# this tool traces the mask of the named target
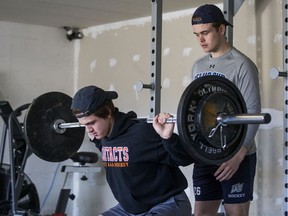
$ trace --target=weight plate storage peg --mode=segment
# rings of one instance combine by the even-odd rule
[[[76,122],[77,118],[72,113],[70,109],[72,101],[72,97],[60,92],[48,92],[34,99],[28,108],[24,121],[24,130],[26,138],[31,149],[38,157],[44,160],[52,162],[60,162],[68,159],[74,155],[79,149],[83,141],[85,133],[85,128],[79,127],[67,130],[66,129],[58,130],[55,129],[55,124],[58,124],[68,122]]]

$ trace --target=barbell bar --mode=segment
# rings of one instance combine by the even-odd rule
[[[216,118],[217,123],[222,123],[223,125],[236,124],[266,124],[270,122],[271,121],[271,117],[269,113],[253,114],[246,114],[228,115],[224,113],[219,113],[217,117]],[[59,129],[64,129],[81,127],[85,127],[85,125],[81,125],[79,122],[65,123],[59,123],[62,122],[57,120],[53,125],[53,127],[57,133]],[[142,117],[138,118],[132,120],[147,122],[148,123],[153,123],[153,118],[149,118]],[[166,119],[165,123],[177,123],[177,118],[173,117],[171,117]]]
[[[265,124],[270,122],[271,121],[271,117],[270,114],[266,113],[256,114],[242,114],[232,115],[228,115],[224,113],[219,113],[217,117],[216,118],[217,123],[222,123],[223,125],[234,124]],[[168,123],[177,123],[177,118],[173,117],[169,117],[171,118],[167,118],[165,122]],[[153,123],[153,118],[147,118],[146,121],[148,123]]]

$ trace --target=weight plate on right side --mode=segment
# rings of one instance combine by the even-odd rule
[[[242,114],[247,112],[245,101],[239,89],[229,80],[225,78],[217,76],[205,76],[207,77],[202,77],[195,80],[189,84],[181,96],[177,112],[177,124],[180,140],[186,150],[194,159],[207,164],[220,164],[232,158],[238,151],[242,145],[247,131],[247,124],[242,124],[229,128],[234,131],[236,139],[229,137],[229,145],[227,148],[223,148],[218,144],[214,143],[220,140],[219,139],[211,140],[207,139],[207,135],[209,132],[211,126],[215,128],[217,114],[212,111],[211,120],[203,119],[203,112],[199,122],[199,110],[203,109],[209,109],[205,105],[203,101],[208,98],[209,103],[214,103],[213,94],[224,97],[221,99],[224,103],[228,101],[233,104],[233,110],[239,114]],[[214,112],[222,109],[214,107]],[[208,118],[207,113],[204,118]]]

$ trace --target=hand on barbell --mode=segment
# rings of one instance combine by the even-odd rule
[[[153,126],[156,132],[164,139],[168,139],[172,136],[174,129],[175,124],[173,123],[168,123],[165,121],[169,118],[174,117],[171,114],[167,113],[161,113],[157,115],[153,118]]]

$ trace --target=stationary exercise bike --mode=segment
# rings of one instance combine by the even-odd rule
[[[24,110],[28,109],[31,104],[26,104],[13,111],[13,110],[8,101],[0,101],[0,115],[4,122],[3,130],[0,148],[0,216],[13,215],[21,215],[26,216],[39,215],[40,211],[40,204],[37,189],[31,180],[24,172],[26,162],[30,155],[33,153],[27,140],[25,137],[24,124],[20,122],[21,117]],[[100,172],[102,168],[93,166],[86,166],[86,163],[96,163],[98,160],[98,154],[93,152],[76,152],[69,158],[74,162],[80,165],[67,166],[62,166],[61,172],[65,172],[66,174],[63,186],[60,192],[54,215],[65,215],[65,211],[69,197],[72,201],[75,197],[75,195],[70,193],[71,189],[65,189],[64,187],[69,174],[72,173],[78,172],[82,173],[81,181],[87,180],[85,173],[90,172]],[[9,160],[10,164],[4,164],[3,161],[7,135],[8,133],[9,155]],[[61,161],[68,158],[68,149],[64,150],[65,155],[55,159]],[[42,155],[42,159],[45,159],[46,155]],[[46,157],[50,159],[50,154]],[[52,145],[52,148],[57,146]]]
[[[82,173],[81,179],[79,180],[84,181],[88,180],[86,173],[94,173],[101,172],[101,167],[97,166],[86,166],[87,163],[93,164],[97,163],[98,159],[98,154],[94,152],[86,152],[82,151],[84,152],[78,152],[73,155],[70,159],[75,163],[78,163],[78,165],[66,165],[62,166],[61,171],[66,173],[65,178],[62,189],[61,189],[56,207],[55,212],[52,216],[64,216],[66,211],[67,204],[69,199],[74,200],[75,196],[72,192],[71,194],[71,189],[65,187],[69,174],[74,173]]]

